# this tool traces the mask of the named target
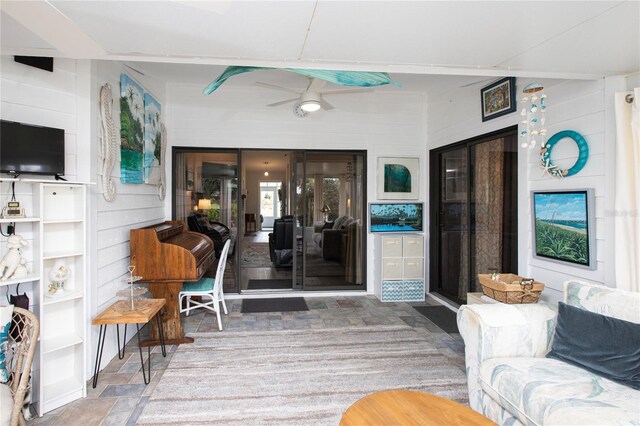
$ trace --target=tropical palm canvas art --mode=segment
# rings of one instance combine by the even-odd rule
[[[120,98],[121,126],[121,182],[127,184],[135,184],[144,183],[143,166],[144,134],[144,92],[143,88],[126,74],[121,74],[121,94]]]
[[[535,255],[539,257],[568,262],[586,266],[590,266],[590,233],[594,231],[589,227],[588,191],[559,191],[557,192],[535,192],[533,196],[535,220]]]
[[[161,149],[160,115],[161,111],[161,105],[154,97],[145,92],[144,97],[144,149],[143,156],[144,182],[150,184],[156,184],[160,183]]]

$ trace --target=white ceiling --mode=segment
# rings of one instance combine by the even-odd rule
[[[170,82],[183,82],[206,85],[228,65],[244,65],[354,70],[387,71],[408,90],[443,90],[507,75],[543,78],[598,78],[603,76],[631,74],[640,71],[640,2],[636,1],[349,1],[82,1],[1,1],[0,6],[0,53],[125,61],[141,71]],[[267,79],[253,73],[235,77],[225,84],[249,84],[258,80],[287,85],[304,84],[299,75],[281,72],[269,74]]]

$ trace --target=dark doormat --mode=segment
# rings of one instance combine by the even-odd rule
[[[424,316],[440,328],[447,333],[459,333],[456,320],[456,312],[444,306],[414,306],[413,308]]]
[[[249,280],[247,289],[251,290],[278,289],[292,289],[292,279],[253,279]]]
[[[304,298],[298,297],[300,298],[280,298],[258,299],[243,299],[241,313],[247,313],[274,312],[301,311],[308,311],[308,308]]]

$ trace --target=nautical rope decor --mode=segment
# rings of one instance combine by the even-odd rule
[[[158,185],[158,195],[160,200],[164,200],[166,193],[166,173],[165,169],[166,147],[166,142],[167,138],[166,133],[166,127],[162,122],[160,125],[161,141],[160,156],[161,154],[160,167],[160,182]]]
[[[576,132],[571,130],[564,130],[553,135],[540,149],[541,161],[541,166],[549,176],[561,178],[574,175],[581,171],[587,161],[589,153],[588,145],[583,136]],[[553,148],[556,144],[556,143],[565,138],[572,139],[577,145],[579,150],[579,154],[575,164],[571,168],[565,169],[561,169],[551,162],[550,156]]]
[[[100,96],[101,129],[100,142],[100,158],[102,162],[101,170],[103,195],[106,201],[111,202],[115,199],[116,193],[116,188],[111,176],[111,173],[117,157],[117,151],[119,147],[116,140],[116,131],[112,113],[113,102],[112,93],[112,87],[108,82],[101,87]]]

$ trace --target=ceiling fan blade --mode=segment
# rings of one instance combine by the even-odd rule
[[[299,100],[298,96],[297,98],[293,98],[269,104],[266,106],[273,107],[281,105]]]
[[[307,91],[313,91],[318,92],[326,83],[326,81],[321,79],[313,78],[310,82],[309,87],[308,85]]]
[[[320,104],[324,111],[325,110],[331,110],[335,108],[325,100],[321,98],[320,100]]]
[[[328,94],[332,95],[341,94],[364,93],[374,92],[374,89],[370,88],[360,88],[356,89],[350,89],[336,90],[322,91],[321,94],[323,95]]]
[[[293,93],[299,95],[301,94],[301,91],[285,87],[270,84],[261,82],[254,82],[253,84],[260,87],[276,90],[285,91],[291,93]]]

